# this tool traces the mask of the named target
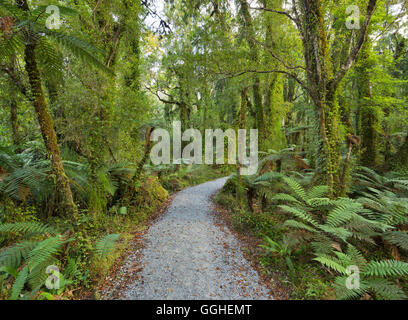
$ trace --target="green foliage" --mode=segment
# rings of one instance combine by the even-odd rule
[[[95,251],[97,255],[101,258],[103,258],[107,256],[114,248],[116,241],[119,239],[120,235],[116,234],[111,234],[105,236],[99,240],[97,242],[95,246]]]
[[[375,261],[371,261],[367,262],[359,251],[353,246],[349,245],[347,249],[347,253],[337,252],[331,255],[320,255],[314,259],[341,275],[335,279],[335,286],[337,293],[339,299],[354,299],[361,298],[364,294],[368,294],[375,298],[391,300],[407,299],[406,294],[391,280],[398,276],[404,276],[408,274],[408,264],[400,261],[389,260]],[[347,269],[351,266],[356,266],[358,269],[358,285],[354,288],[347,288],[347,278],[350,274]]]
[[[277,243],[267,236],[265,238],[266,245],[261,245],[260,247],[264,248],[268,254],[272,253],[276,253],[278,254],[285,259],[285,261],[290,272],[294,272],[295,270],[291,256],[292,256],[293,252],[293,247],[297,242],[296,240],[285,237],[282,239],[281,243]]]
[[[23,299],[31,299],[35,297],[37,292],[44,287],[47,279],[50,275],[46,271],[49,266],[57,265],[61,266],[61,258],[68,253],[68,249],[67,244],[77,239],[68,239],[66,235],[59,234],[51,227],[35,222],[27,222],[23,223],[5,224],[0,225],[0,233],[4,236],[14,233],[19,234],[19,237],[31,239],[21,241],[0,250],[0,272],[3,272],[14,278],[10,299],[18,299],[22,296]],[[60,287],[56,293],[62,293],[67,286],[78,283],[85,280],[86,276],[79,268],[78,260],[68,256],[63,272],[58,275]],[[110,234],[99,239],[91,249],[97,257],[104,258],[114,250],[115,244],[119,238],[120,234]]]

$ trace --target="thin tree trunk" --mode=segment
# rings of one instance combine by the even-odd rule
[[[60,206],[59,210],[65,212],[66,215],[75,217],[77,214],[77,209],[73,199],[72,193],[68,177],[66,176],[62,161],[52,118],[49,112],[41,83],[41,79],[35,56],[35,44],[27,43],[25,49],[25,58],[26,68],[33,97],[33,102],[36,114],[40,125],[41,131],[49,157],[50,158],[52,171],[55,177],[56,189]]]
[[[263,104],[263,100],[261,92],[261,82],[259,76],[255,74],[253,80],[254,82],[252,86],[254,102],[254,106],[256,115],[256,127],[259,132],[259,150],[262,151],[266,148],[264,143],[266,138],[265,127],[265,113]],[[258,45],[255,40],[255,35],[252,17],[249,11],[249,6],[247,0],[240,0],[240,9],[243,21],[243,28],[245,31],[245,36],[249,45],[251,49],[251,60],[255,63],[259,63]]]
[[[10,121],[12,130],[13,138],[13,144],[15,145],[19,145],[21,141],[20,142],[20,138],[18,128],[18,110],[17,103],[14,97],[13,97],[10,102]]]
[[[362,50],[358,65],[356,66],[359,97],[360,120],[362,144],[362,149],[361,162],[364,166],[371,167],[375,167],[377,163],[378,150],[377,146],[378,142],[377,127],[379,125],[379,121],[375,107],[373,107],[371,102],[372,96],[371,84],[369,70],[373,65],[372,61],[370,61],[370,56],[371,46],[367,41]]]
[[[248,103],[247,90],[247,88],[245,88],[241,90],[241,105],[239,115],[238,129],[246,129],[246,119]],[[240,172],[241,165],[238,162],[237,169],[237,176],[236,197],[239,208],[242,204],[243,191],[242,184],[242,180]]]

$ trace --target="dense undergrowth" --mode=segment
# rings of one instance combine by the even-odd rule
[[[357,167],[354,172],[352,188],[347,197],[335,198],[328,197],[328,187],[314,185],[310,174],[287,170],[281,173],[268,172],[251,177],[242,177],[240,182],[236,175],[232,176],[216,199],[219,204],[229,209],[235,229],[243,233],[249,233],[264,240],[264,255],[258,261],[266,273],[272,272],[279,275],[281,282],[288,287],[292,299],[406,299],[408,291],[408,266],[407,262],[408,238],[407,228],[408,206],[408,177],[405,172],[389,172],[381,174],[364,167]],[[238,185],[243,189],[240,198]]]
[[[102,212],[91,211],[87,206],[92,189],[89,170],[85,164],[65,161],[67,172],[80,209],[78,217],[60,216],[50,215],[53,183],[44,152],[39,145],[34,144],[30,147],[26,146],[22,154],[6,148],[0,150],[0,200],[2,204],[0,216],[0,299],[71,299],[79,298],[83,292],[92,292],[109,271],[115,261],[133,238],[132,232],[143,229],[145,220],[162,205],[169,195],[185,187],[227,175],[224,169],[201,166],[182,165],[177,167],[155,168],[147,166],[145,172],[134,185],[131,199],[125,198],[127,194],[122,190],[127,186],[134,170],[132,164],[114,165],[101,173],[99,179],[104,182],[104,199],[99,199],[107,205]],[[46,288],[46,280],[54,274],[59,277],[59,289],[52,289]],[[53,269],[58,270],[58,275]]]

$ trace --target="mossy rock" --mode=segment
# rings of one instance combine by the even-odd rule
[[[132,203],[133,211],[147,211],[148,213],[152,212],[164,202],[170,196],[166,189],[163,188],[157,177],[150,176],[141,182],[140,186],[137,191],[137,194]]]

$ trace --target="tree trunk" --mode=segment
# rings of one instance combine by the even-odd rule
[[[18,116],[17,114],[18,110],[17,103],[14,97],[13,97],[10,102],[10,121],[12,130],[13,138],[13,144],[17,146],[18,145],[20,144],[20,138],[18,128]]]
[[[361,162],[364,166],[371,167],[375,167],[377,163],[378,150],[377,146],[378,142],[377,127],[379,123],[376,107],[372,105],[372,93],[369,69],[373,68],[373,63],[370,59],[371,46],[367,41],[362,50],[358,65],[356,67],[359,98],[360,122],[360,132],[362,140],[362,149]]]
[[[261,82],[259,76],[255,74],[253,80],[254,82],[252,86],[254,102],[254,107],[256,115],[256,127],[259,132],[259,151],[264,151],[265,147],[264,143],[266,138],[265,129],[265,113],[264,109],[262,96],[261,91]],[[259,59],[258,46],[255,39],[255,35],[252,17],[250,13],[248,4],[246,0],[240,0],[240,9],[243,21],[243,28],[245,31],[245,36],[248,43],[250,47],[251,53],[251,60],[255,63],[259,63]]]
[[[62,208],[57,208],[61,211],[64,211],[66,215],[75,217],[77,214],[77,209],[73,199],[72,192],[70,188],[69,180],[65,173],[62,161],[52,118],[49,112],[41,83],[41,79],[35,56],[35,44],[27,43],[25,49],[25,58],[26,68],[33,97],[33,102],[36,114],[40,125],[41,131],[49,157],[50,158],[52,171],[55,177],[56,189],[59,203]]]
[[[247,88],[243,88],[241,91],[241,105],[239,113],[239,116],[238,129],[246,129],[246,119],[248,103],[247,90]],[[242,179],[240,173],[240,168],[241,166],[239,162],[237,165],[237,179],[236,192],[236,196],[237,202],[239,207],[241,207],[243,194],[244,193],[242,185]]]
[[[396,163],[404,166],[408,166],[408,137],[407,137],[395,156]]]
[[[296,22],[302,38],[307,75],[309,86],[308,90],[314,102],[315,106],[319,140],[316,152],[316,173],[315,182],[327,184],[333,196],[342,195],[347,191],[343,188],[346,184],[342,181],[340,145],[341,140],[340,133],[340,121],[339,108],[337,100],[337,90],[341,81],[356,60],[363,45],[367,40],[368,29],[377,1],[369,0],[367,7],[366,16],[353,47],[349,52],[347,57],[340,62],[340,68],[332,62],[333,54],[329,51],[323,6],[325,1],[319,0],[302,0],[298,2],[301,9],[300,15],[296,10]]]

